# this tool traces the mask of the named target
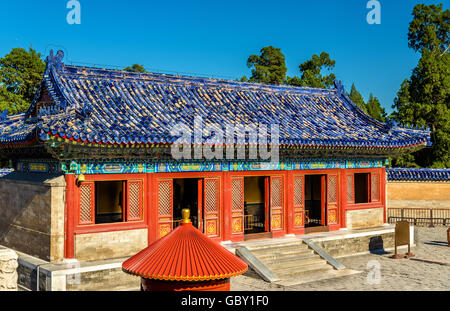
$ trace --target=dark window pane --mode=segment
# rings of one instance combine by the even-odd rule
[[[95,182],[96,202],[96,224],[108,223],[123,222],[123,211],[124,207],[123,196],[123,181],[106,181],[102,182]]]
[[[355,197],[355,202],[356,204],[361,203],[369,203],[369,173],[357,173],[354,175]]]

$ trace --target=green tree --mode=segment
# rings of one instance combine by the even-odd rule
[[[450,21],[450,10],[443,11],[442,5],[429,5],[419,4],[414,7],[413,14],[413,19],[410,24],[408,36],[410,47],[422,54],[417,66],[413,71],[411,77],[403,82],[393,105],[394,110],[393,117],[402,124],[408,124],[416,126],[428,126],[431,130],[432,148],[424,149],[413,154],[415,164],[427,167],[450,167],[450,67],[449,38],[448,34]],[[397,162],[404,161],[400,158]]]
[[[288,77],[286,82],[288,85],[292,85],[308,87],[323,88],[330,88],[334,87],[334,82],[336,77],[332,72],[327,75],[322,75],[322,70],[326,70],[331,71],[335,66],[335,60],[330,59],[329,53],[323,52],[319,55],[314,54],[311,59],[299,65],[300,73],[300,77]]]
[[[414,16],[409,26],[408,39],[409,43],[408,46],[416,51],[419,51],[425,48],[430,51],[439,53],[442,55],[448,51],[450,40],[449,31],[450,33],[450,11],[448,10],[443,11],[443,4],[437,5],[433,4],[431,5],[419,4],[414,7],[412,15]]]
[[[281,84],[285,81],[286,77],[287,68],[285,62],[285,57],[279,48],[276,48],[272,46],[261,48],[260,55],[250,55],[247,61],[247,66],[252,69],[252,74],[248,81],[253,82],[271,84]]]
[[[41,59],[41,55],[31,48],[27,51],[22,48],[13,48],[11,52],[0,59],[0,110],[8,109],[10,114],[20,113],[27,110],[39,88],[45,68],[45,62]]]
[[[353,82],[351,89],[351,93],[350,91],[349,97],[359,108],[367,114],[368,113],[366,104],[361,94],[356,88],[355,84]]]
[[[366,105],[367,107],[367,111],[368,115],[377,120],[381,122],[385,122],[386,120],[386,113],[384,108],[382,107],[378,98],[373,96],[372,92],[368,101]]]
[[[240,80],[237,81],[244,82],[248,82],[248,78],[244,75],[245,76],[242,76]]]
[[[128,67],[124,68],[125,71],[138,72],[143,73],[147,72],[144,67],[144,66],[138,64],[134,64],[130,67]]]

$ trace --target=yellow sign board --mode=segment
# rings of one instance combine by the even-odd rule
[[[408,245],[410,242],[410,226],[408,221],[400,221],[396,223],[395,234],[395,242],[396,246]]]

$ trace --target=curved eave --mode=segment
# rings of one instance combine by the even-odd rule
[[[348,150],[352,149],[357,150],[394,150],[409,149],[419,147],[424,147],[429,146],[429,140],[422,140],[414,143],[396,144],[393,146],[387,146],[383,144],[379,145],[369,145],[368,143],[360,144],[343,144],[338,141],[327,144],[314,143],[296,144],[279,144],[279,147],[285,149],[327,149]],[[113,147],[128,148],[153,147],[156,146],[171,146],[173,143],[156,141],[150,141],[137,143],[115,142],[105,142],[101,141],[76,139],[73,137],[69,137],[65,135],[55,134],[51,132],[46,132],[50,139],[62,140],[67,143],[86,145],[93,145]],[[223,148],[228,145],[222,144]]]
[[[0,148],[13,148],[28,147],[37,143],[38,141],[38,139],[36,135],[34,135],[30,138],[21,140],[8,141],[4,141],[0,142]]]
[[[186,276],[164,275],[157,275],[143,274],[135,272],[135,271],[122,268],[123,271],[127,273],[147,279],[157,280],[162,281],[184,281],[188,282],[207,281],[218,280],[230,278],[244,273],[249,269],[247,268],[232,273],[215,275],[198,275]]]

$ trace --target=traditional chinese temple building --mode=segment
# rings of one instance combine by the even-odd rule
[[[15,171],[0,179],[0,244],[52,262],[67,258],[93,260],[133,255],[180,225],[182,208],[190,208],[193,224],[214,241],[242,241],[254,238],[273,238],[316,231],[333,231],[345,228],[354,229],[380,226],[386,223],[386,166],[388,157],[416,151],[430,144],[430,133],[426,130],[403,128],[378,122],[365,114],[349,99],[340,83],[333,89],[321,89],[267,85],[150,73],[139,73],[64,65],[62,52],[49,55],[40,90],[26,113],[9,116],[3,115],[0,121],[0,159],[10,162]],[[193,129],[195,116],[201,116],[204,124],[228,124],[249,126],[255,124],[279,124],[279,162],[254,159],[227,160],[223,158],[188,160],[175,160],[171,154],[171,146],[179,137],[171,135],[170,128],[181,122]],[[234,138],[232,143],[224,142],[225,149],[237,145]],[[195,152],[199,147],[193,139],[189,142]],[[201,143],[207,146],[209,137],[204,137]]]

